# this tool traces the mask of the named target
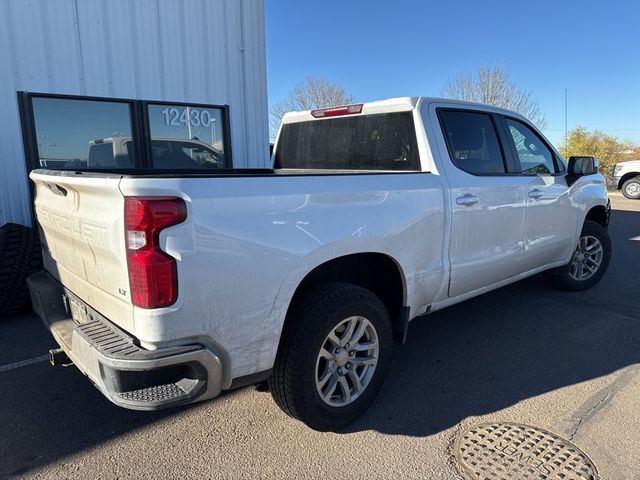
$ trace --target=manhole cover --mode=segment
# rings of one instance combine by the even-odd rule
[[[599,478],[595,467],[587,455],[570,442],[540,428],[511,423],[490,423],[475,426],[461,434],[455,443],[455,453],[456,459],[470,480],[542,480],[551,479],[574,480],[595,480]]]

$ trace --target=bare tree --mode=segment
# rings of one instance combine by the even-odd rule
[[[442,95],[448,98],[482,103],[508,109],[519,113],[527,118],[540,128],[544,128],[546,120],[535,98],[526,90],[517,85],[509,76],[506,70],[498,66],[491,67],[479,66],[475,72],[470,72],[450,78],[445,84],[442,90]]]
[[[350,95],[341,87],[327,80],[310,75],[303,82],[296,86],[287,98],[273,105],[271,111],[270,128],[274,135],[284,114],[290,111],[301,111],[347,104],[354,102],[354,97]]]

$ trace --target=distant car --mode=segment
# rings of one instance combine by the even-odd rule
[[[640,160],[629,160],[631,161],[620,162],[615,165],[610,182],[610,186],[615,187],[615,189],[620,190],[625,197],[629,199],[640,199]]]

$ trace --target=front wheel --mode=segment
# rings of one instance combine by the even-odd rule
[[[624,196],[628,199],[640,199],[640,175],[630,179],[624,182],[622,188],[622,192]]]
[[[551,281],[553,285],[562,290],[573,291],[579,291],[588,289],[597,284],[607,270],[611,256],[611,242],[607,230],[597,222],[586,220],[583,227],[580,238],[569,264],[552,270],[548,271],[546,277]]]
[[[274,400],[285,413],[305,423],[311,428],[322,431],[332,431],[342,428],[360,416],[375,399],[380,389],[391,357],[392,343],[392,334],[389,316],[385,306],[378,297],[364,288],[344,283],[328,283],[307,294],[294,308],[289,325],[283,336],[269,384]]]

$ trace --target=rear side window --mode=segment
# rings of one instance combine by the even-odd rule
[[[275,163],[276,168],[305,169],[370,170],[397,170],[402,171],[421,170],[412,112],[395,112],[382,114],[339,117],[319,120],[284,124],[280,133],[276,154]]]
[[[465,111],[439,110],[440,120],[451,159],[457,167],[471,174],[503,174],[506,170],[502,152],[491,116],[480,112]]]

